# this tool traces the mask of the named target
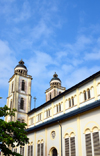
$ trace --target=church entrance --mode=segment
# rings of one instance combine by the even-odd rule
[[[52,156],[57,156],[57,150],[54,148],[52,151]]]

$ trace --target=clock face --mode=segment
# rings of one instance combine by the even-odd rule
[[[55,131],[52,131],[51,134],[52,139],[54,139],[56,135]]]

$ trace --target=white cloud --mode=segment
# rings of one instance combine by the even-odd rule
[[[8,43],[5,41],[0,40],[0,74],[1,72],[0,77],[0,86],[2,87],[7,86],[8,81],[9,79],[12,75],[14,71],[13,72],[14,64],[15,63],[17,62],[13,51],[10,49]]]
[[[94,52],[90,53],[86,53],[84,57],[85,60],[100,60],[100,49],[99,52],[97,48]],[[96,50],[97,50],[97,51],[96,52]]]
[[[45,37],[47,38],[51,36],[50,35],[53,33],[52,28],[49,27],[51,26],[47,26],[45,22],[42,20],[37,24],[39,25],[36,25],[33,29],[31,35],[33,39],[34,37],[34,40],[39,39],[42,37],[46,38]]]
[[[28,1],[24,1],[24,2],[20,11],[16,11],[19,13],[15,15],[17,16],[13,19],[15,22],[18,22],[26,20],[31,16],[30,7],[30,6]]]
[[[85,46],[88,46],[89,44],[89,47],[92,42],[92,38],[90,37],[88,37],[84,35],[80,35],[79,37],[78,35],[76,42],[73,44],[66,44],[65,46],[67,51],[73,54],[73,55],[77,55],[78,54],[83,50],[87,47]]]

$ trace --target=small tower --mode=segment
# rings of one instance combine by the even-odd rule
[[[46,102],[50,100],[60,94],[66,90],[66,88],[61,86],[61,80],[59,79],[57,74],[56,73],[55,71],[55,75],[54,73],[53,77],[50,82],[50,88],[46,90],[45,94],[46,92]]]
[[[30,111],[31,107],[31,84],[32,76],[28,75],[27,74],[28,71],[25,65],[24,64],[23,60],[21,60],[18,65],[14,68],[14,75],[10,78],[9,83],[9,88],[7,100],[7,106],[11,108],[11,109],[16,108],[17,110],[16,114],[15,112],[15,117],[11,117],[9,116],[4,119],[8,122],[11,121],[13,121],[20,120],[18,121],[27,123],[27,113]]]

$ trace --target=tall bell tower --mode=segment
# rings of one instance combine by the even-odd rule
[[[61,86],[61,80],[59,79],[57,74],[56,73],[55,71],[55,75],[54,73],[53,77],[50,82],[50,88],[47,89],[45,93],[46,93],[46,102],[52,99],[60,94],[66,90],[66,88]]]
[[[13,121],[20,120],[18,121],[27,123],[27,114],[31,109],[31,84],[32,76],[28,75],[27,73],[28,71],[25,65],[24,64],[23,60],[21,60],[18,65],[14,68],[14,73],[12,77],[10,78],[9,83],[9,88],[7,100],[7,106],[12,109],[15,108],[17,109],[17,112],[15,112],[15,117],[6,116],[5,121],[10,122],[8,121]]]

